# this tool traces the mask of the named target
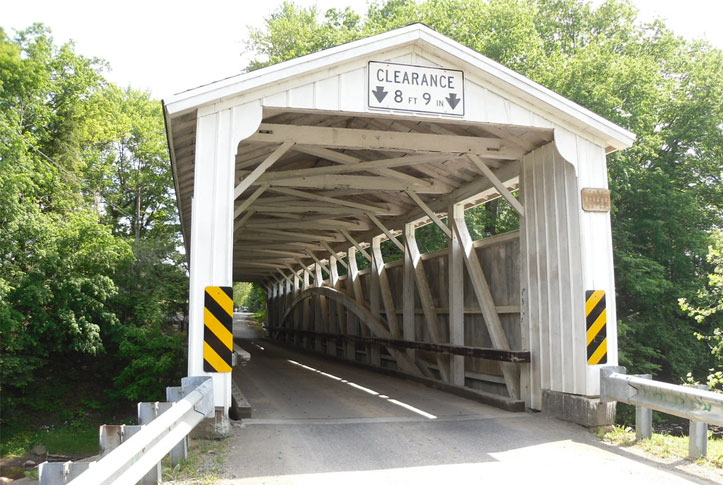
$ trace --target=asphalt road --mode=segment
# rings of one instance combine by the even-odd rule
[[[530,413],[510,413],[401,379],[389,377],[336,361],[289,349],[258,338],[256,331],[237,320],[234,331],[238,343],[251,354],[251,363],[236,370],[234,377],[253,408],[253,418],[235,424],[226,459],[228,479],[218,482],[243,484],[398,483],[412,480],[418,483],[438,483],[452,480],[476,483],[499,483],[650,484],[717,483],[692,474],[686,468],[663,465],[602,443],[582,427]]]

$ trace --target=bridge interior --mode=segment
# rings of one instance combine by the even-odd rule
[[[551,129],[395,117],[348,115],[266,109],[257,132],[239,144],[235,158],[233,273],[235,280],[256,282],[268,290],[268,329],[273,339],[366,364],[473,390],[489,401],[510,409],[524,409],[520,397],[519,368],[530,357],[524,350],[520,325],[520,231],[473,242],[464,219],[464,210],[503,196],[521,213],[524,208],[511,192],[519,187],[520,158],[552,140]],[[192,226],[190,202],[193,198],[193,154],[183,143],[184,130],[189,140],[194,139],[195,116],[191,113],[174,125],[181,146],[175,146],[185,230]],[[449,242],[447,249],[423,255],[414,236],[417,227],[434,223]],[[384,253],[396,252],[403,258],[387,263]]]

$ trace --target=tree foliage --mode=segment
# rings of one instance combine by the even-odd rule
[[[621,361],[633,371],[651,371],[664,378],[677,380],[690,371],[701,375],[712,362],[694,334],[694,322],[680,311],[677,300],[694,296],[705,284],[710,265],[704,256],[713,230],[723,225],[723,193],[720,167],[723,154],[723,53],[703,41],[687,41],[674,35],[660,20],[645,24],[637,20],[637,12],[629,1],[609,0],[596,8],[584,0],[389,0],[372,3],[363,17],[350,10],[330,10],[322,18],[315,8],[301,8],[288,1],[266,20],[265,28],[253,31],[249,45],[258,55],[248,68],[251,70],[418,21],[505,65],[630,130],[638,137],[633,147],[609,157],[609,178],[613,197],[612,222],[615,259]],[[497,233],[496,226],[515,227],[509,213],[489,206],[467,216],[475,237]],[[417,238],[433,247],[439,247],[433,234]],[[710,336],[712,327],[703,332]]]
[[[29,383],[40,381],[53,364],[71,364],[82,361],[95,369],[91,372],[102,380],[115,383],[114,393],[132,399],[160,397],[163,381],[177,374],[182,355],[180,339],[165,332],[173,314],[181,309],[186,299],[186,274],[182,256],[178,252],[178,226],[160,104],[143,93],[110,85],[103,77],[104,62],[76,54],[72,43],[56,46],[47,28],[37,24],[10,37],[0,29],[0,236],[0,367],[3,407],[32,400],[31,393],[40,391]]]

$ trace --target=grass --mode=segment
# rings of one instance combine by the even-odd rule
[[[222,478],[225,472],[225,456],[228,440],[201,440],[189,440],[189,446],[188,459],[183,463],[171,468],[167,458],[163,465],[163,483],[181,485],[191,484],[198,485],[209,485],[215,483]]]
[[[34,445],[44,445],[48,453],[68,455],[90,455],[98,453],[99,442],[98,433],[98,424],[94,422],[82,422],[71,425],[45,426],[35,430],[23,430],[13,434],[0,444],[0,455],[4,457],[13,456],[25,456]]]
[[[643,450],[655,456],[662,458],[688,459],[688,448],[689,442],[687,436],[674,436],[667,434],[654,433],[650,439],[646,439],[636,442],[634,429],[623,426],[614,426],[610,432],[599,431],[598,435],[603,441],[625,447],[635,447]],[[699,465],[716,469],[723,469],[723,439],[711,439],[709,433],[707,456],[694,461]]]

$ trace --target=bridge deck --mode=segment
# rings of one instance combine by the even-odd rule
[[[586,483],[620,483],[653,484],[708,483],[678,471],[660,470],[654,464],[602,444],[584,428],[535,414],[510,413],[407,381],[382,375],[341,362],[297,351],[255,338],[253,330],[237,322],[237,342],[252,355],[251,363],[235,371],[235,377],[253,408],[253,417],[235,426],[227,460],[229,483],[397,483],[410,480],[426,483],[454,480],[474,481],[495,479],[509,483],[546,479],[561,483],[579,483],[582,476]],[[395,403],[391,399],[419,410],[414,411]]]

